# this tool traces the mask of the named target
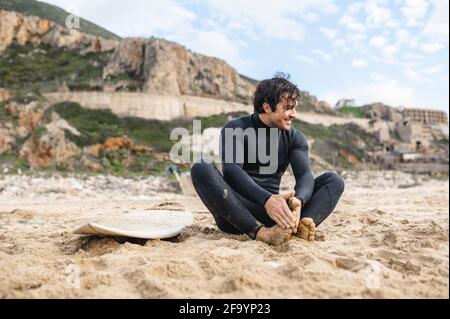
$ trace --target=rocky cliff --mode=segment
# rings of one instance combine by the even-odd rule
[[[37,45],[44,44],[59,48],[79,50],[81,55],[91,52],[110,52],[107,63],[102,70],[103,80],[116,83],[109,90],[119,90],[125,86],[124,81],[139,85],[136,90],[146,93],[166,95],[188,95],[209,97],[244,102],[248,102],[254,90],[254,84],[241,76],[223,60],[195,53],[178,44],[160,39],[141,39],[133,38],[120,41],[105,39],[80,32],[74,29],[68,29],[51,21],[32,16],[25,16],[17,12],[1,10],[0,15],[0,53],[12,44],[33,44]]]
[[[373,119],[378,119],[387,121],[398,122],[402,121],[403,116],[400,110],[396,108],[386,105],[382,103],[375,103],[362,106],[361,109],[365,116],[365,117]]]
[[[254,85],[243,78],[223,60],[195,53],[178,44],[161,39],[124,39],[117,47],[108,64],[103,71],[103,76],[106,80],[109,76],[119,76],[124,73],[143,80],[142,92],[154,94],[175,95],[188,95],[212,97],[229,100],[247,101],[254,91]]]
[[[66,48],[79,48],[80,50],[95,51],[109,51],[113,49],[117,46],[118,42],[114,40],[109,40],[80,32],[75,29],[66,28],[51,21],[34,16],[26,16],[17,12],[12,11],[0,10],[0,52],[2,51],[14,42],[22,45],[27,43],[38,44],[49,44],[57,47]]]
[[[109,92],[128,91],[146,93],[154,95],[183,96],[183,95],[205,97],[250,104],[257,81],[239,74],[223,60],[192,52],[179,44],[161,39],[153,38],[148,39],[132,38],[121,40],[107,39],[67,28],[52,21],[33,16],[28,16],[12,11],[0,10],[0,53],[10,60],[8,70],[1,71],[0,87],[9,87],[13,85],[7,79],[15,79],[24,74],[18,74],[17,66],[26,63],[31,69],[36,60],[41,61],[47,56],[48,64],[38,66],[37,71],[44,69],[48,70],[40,78],[35,76],[37,70],[29,70],[33,75],[33,83],[27,83],[28,75],[19,81],[27,86],[38,85],[41,92],[68,91],[105,91]],[[300,110],[334,114],[329,105],[304,91],[300,100]],[[51,63],[58,67],[64,65],[66,69],[65,75],[57,76],[48,71]],[[68,52],[69,58],[62,59],[61,54],[55,56],[55,47]],[[31,45],[28,49],[20,48],[20,52],[13,47]],[[70,66],[82,60],[86,64]],[[13,61],[18,56],[22,57],[22,61]],[[49,86],[47,82],[50,77],[53,82]],[[11,52],[7,52],[9,47]]]
[[[64,26],[67,22],[72,23],[76,23],[79,27],[79,31],[96,36],[108,39],[120,39],[120,37],[96,24],[79,17],[78,16],[76,21],[72,18],[76,18],[68,12],[61,8],[42,1],[32,0],[0,0],[0,10],[14,11],[24,15],[41,17],[39,18],[49,20],[57,24]]]

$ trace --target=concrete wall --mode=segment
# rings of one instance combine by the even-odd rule
[[[84,107],[95,109],[111,109],[112,112],[120,116],[134,116],[148,119],[165,120],[169,120],[181,117],[185,117],[190,118],[198,116],[209,116],[215,114],[230,112],[241,111],[252,112],[252,106],[239,103],[200,97],[188,96],[175,96],[153,95],[142,93],[137,93],[119,92],[115,93],[101,92],[66,92],[62,93],[47,93],[43,95],[52,103],[67,101],[77,102]]]
[[[112,112],[120,116],[135,116],[149,119],[164,120],[169,120],[181,117],[187,118],[239,111],[244,111],[249,113],[253,113],[253,106],[234,102],[185,95],[179,96],[155,95],[143,93],[115,92],[58,92],[44,94],[47,99],[52,103],[67,101],[77,102],[84,107],[95,109],[111,109]],[[333,124],[338,124],[355,123],[367,130],[369,127],[369,119],[349,118],[300,111],[297,113],[297,118],[313,124],[321,124],[325,126],[329,126]]]
[[[323,125],[327,127],[331,125],[336,124],[342,125],[350,123],[354,123],[358,125],[367,130],[369,129],[369,119],[353,118],[341,117],[324,114],[315,113],[309,112],[304,112],[300,109],[297,113],[297,119],[313,124],[319,124]]]

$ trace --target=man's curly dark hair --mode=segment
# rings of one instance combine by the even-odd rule
[[[276,110],[276,105],[280,102],[282,97],[284,97],[290,100],[296,100],[300,95],[300,91],[298,87],[294,84],[289,81],[291,75],[280,72],[277,72],[271,79],[267,79],[260,82],[257,86],[255,91],[253,104],[254,106],[254,113],[264,113],[263,103],[268,103],[272,111],[275,112]]]

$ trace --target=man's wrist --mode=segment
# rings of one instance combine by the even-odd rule
[[[267,202],[273,195],[274,194],[268,194],[263,203],[263,206],[264,208]]]

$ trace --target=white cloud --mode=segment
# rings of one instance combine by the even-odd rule
[[[396,31],[396,35],[397,39],[400,43],[406,43],[410,40],[411,36],[411,33],[405,29],[400,29]]]
[[[369,43],[373,46],[378,48],[383,47],[386,43],[386,39],[382,36],[376,36],[371,38]]]
[[[403,55],[406,60],[417,62],[423,59],[424,59],[424,55],[415,53],[413,52],[405,52]]]
[[[348,10],[349,14],[354,15],[360,12],[364,7],[364,3],[360,2],[358,2],[352,4],[347,7],[347,12]]]
[[[335,39],[332,41],[332,45],[336,47],[343,47],[348,43],[343,39],[338,38],[340,39]]]
[[[420,45],[420,47],[423,52],[430,53],[434,53],[442,49],[445,46],[441,43],[435,42],[428,42]]]
[[[193,23],[196,18],[196,14],[186,9],[174,0],[145,1],[133,0],[127,0],[125,10],[123,0],[99,0],[95,1],[83,0],[46,0],[46,2],[54,4],[63,8],[72,7],[77,8],[81,16],[121,36],[140,36],[144,37],[159,36],[176,31],[178,33],[188,31],[193,29]]]
[[[320,98],[328,102],[333,105],[341,98],[345,96],[349,98],[354,98],[357,105],[369,104],[370,103],[381,102],[393,106],[417,106],[418,102],[413,88],[404,85],[393,79],[387,79],[389,80],[377,81],[373,81],[367,84],[353,85],[349,88],[338,91],[331,91],[320,95]]]
[[[443,71],[444,71],[443,67],[439,66],[432,66],[424,69],[423,72],[428,75],[434,75],[439,73]]]
[[[376,1],[368,1],[365,5],[365,10],[367,14],[366,21],[365,19],[366,24],[369,28],[392,27],[396,27],[397,23],[392,19],[392,13],[390,9],[382,6]]]
[[[353,34],[348,34],[346,38],[347,38],[348,42],[354,44],[360,44],[365,38],[366,40],[366,34],[362,33],[355,33]]]
[[[404,69],[404,74],[410,79],[416,82],[420,82],[424,80],[423,78],[418,72],[411,68],[408,67]]]
[[[239,45],[230,39],[224,34],[218,31],[204,31],[202,32],[196,32],[195,38],[191,39],[190,43],[190,47],[197,52],[207,55],[216,57],[220,58],[224,60],[232,66],[240,70],[247,70],[249,67],[249,61],[243,61],[240,55],[240,50]]]
[[[308,63],[308,64],[316,66],[317,65],[314,60],[310,57],[303,55],[301,55],[296,58],[300,61],[302,61]]]
[[[381,81],[386,79],[387,77],[384,75],[380,73],[376,72],[371,72],[370,75],[369,75],[372,80],[377,81]]]
[[[399,29],[396,31],[396,35],[399,40],[408,40],[410,38],[411,34],[408,30],[404,29]]]
[[[430,38],[440,42],[448,45],[449,39],[449,0],[432,0],[433,7],[432,12],[430,17],[426,23],[422,32],[422,35],[430,39]]]
[[[325,27],[321,27],[320,30],[328,39],[333,39],[335,38],[337,34],[337,31],[338,30]]]
[[[237,4],[235,1],[223,0],[208,0],[207,2],[210,14],[216,16],[222,22],[226,24],[235,24],[236,21],[240,22],[245,21],[246,28],[253,28],[258,34],[268,38],[277,38],[297,41],[303,39],[305,31],[303,26],[300,21],[305,18],[308,21],[314,21],[318,18],[317,13],[334,14],[339,10],[332,0],[310,0],[300,1],[280,0],[276,2],[271,0],[251,0],[241,1]]]
[[[302,18],[306,21],[309,22],[314,22],[318,21],[319,17],[316,13],[312,12],[308,12],[308,13],[303,14]]]
[[[383,53],[390,56],[395,55],[397,52],[398,54],[399,48],[395,45],[387,45],[387,46],[383,48]]]
[[[426,0],[406,0],[404,5],[401,10],[405,18],[406,18],[406,22],[408,26],[415,26],[421,22],[425,16],[427,12],[429,4],[430,3]]]
[[[361,59],[354,59],[352,62],[352,67],[354,67],[359,68],[368,66],[367,62],[365,60]]]
[[[400,29],[396,31],[396,40],[398,45],[402,45],[407,46],[410,48],[415,48],[418,46],[419,40],[417,36],[413,36],[410,31],[409,31],[405,29]]]
[[[332,57],[332,55],[323,51],[319,49],[315,49],[314,51],[313,49],[313,53],[319,56],[324,60],[330,60]]]
[[[366,27],[361,23],[359,22],[353,17],[349,15],[345,15],[339,20],[339,24],[342,25],[346,28],[351,31],[360,32],[364,32],[366,31]]]

